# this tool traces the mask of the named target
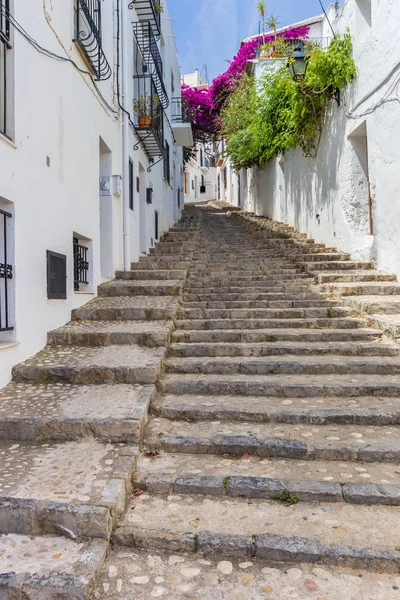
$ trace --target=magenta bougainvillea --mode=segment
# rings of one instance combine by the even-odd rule
[[[238,52],[229,65],[228,70],[217,76],[208,88],[191,88],[186,85],[182,85],[182,97],[188,104],[191,112],[195,137],[199,139],[206,135],[218,135],[220,126],[219,115],[229,95],[240,81],[246,69],[247,62],[256,58],[257,50],[260,44],[267,43],[274,39],[274,34],[267,34],[263,36],[258,36],[242,44]],[[303,39],[309,36],[309,27],[299,27],[297,28],[289,28],[278,35],[287,39]]]

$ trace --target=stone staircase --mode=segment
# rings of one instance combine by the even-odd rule
[[[396,279],[311,240],[284,225],[236,211],[205,205],[186,209],[184,217],[149,255],[99,289],[99,297],[75,311],[71,323],[49,334],[47,349],[14,369],[14,381],[0,392],[0,450],[5,460],[0,465],[0,598],[10,600],[116,599],[183,598],[250,600],[268,597],[395,600],[400,586],[400,435],[400,348],[351,303],[372,286],[382,299],[399,293]]]

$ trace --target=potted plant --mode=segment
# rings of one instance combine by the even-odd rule
[[[133,100],[133,111],[137,114],[138,118],[139,126],[142,129],[147,129],[151,126],[152,118],[152,101],[151,96],[147,95],[142,95],[137,98]]]
[[[260,59],[263,60],[267,60],[271,58],[273,51],[273,43],[269,42],[270,43],[263,44],[261,45],[260,50]]]

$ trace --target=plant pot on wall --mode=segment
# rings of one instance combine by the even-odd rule
[[[142,129],[146,129],[150,128],[151,124],[151,119],[147,117],[139,117],[139,127]]]

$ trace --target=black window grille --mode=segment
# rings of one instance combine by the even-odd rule
[[[177,190],[177,203],[179,209],[181,206],[181,190],[179,187]]]
[[[9,137],[9,120],[8,115],[9,93],[10,84],[9,63],[9,54],[12,48],[11,44],[9,12],[10,8],[10,0],[0,0],[0,133],[1,133]]]
[[[170,183],[170,147],[167,141],[165,139],[164,144],[164,178],[169,185]]]
[[[146,188],[146,200],[147,204],[152,204],[153,200],[153,190],[150,186],[149,188]]]
[[[134,210],[134,172],[133,165],[132,161],[129,161],[129,206],[131,210]]]
[[[9,262],[9,248],[8,229],[9,221],[13,216],[9,213],[0,209],[0,331],[10,331],[14,329],[14,327],[11,322],[10,305],[11,297],[10,299],[11,290],[10,281],[13,277],[13,266]]]
[[[155,240],[157,240],[159,239],[159,216],[158,211],[155,211],[155,223],[154,221],[155,229],[155,236],[154,234]]]
[[[110,78],[112,71],[103,50],[101,0],[76,0],[76,29],[74,41],[78,43],[81,50],[90,66],[93,70],[96,80],[105,80]]]
[[[79,244],[79,240],[77,238],[73,238],[74,271],[74,290],[79,292],[81,284],[87,285],[89,282],[88,276],[89,268],[88,255],[89,251],[88,247]]]
[[[66,270],[67,262],[67,256],[48,250],[47,253],[47,297],[50,299],[67,299],[67,274]]]

